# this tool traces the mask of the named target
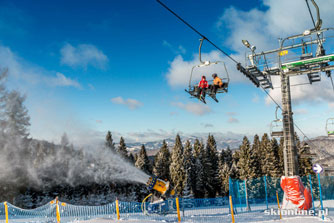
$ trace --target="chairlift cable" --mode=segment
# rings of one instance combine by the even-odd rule
[[[170,12],[186,25],[199,35],[206,40],[213,46],[220,51],[226,56],[231,59],[231,60],[237,64],[240,63],[237,61],[220,48],[215,44],[211,41],[205,36],[192,26],[178,15],[163,3],[159,0],[156,0],[157,2]]]
[[[241,64],[233,58],[224,51],[211,41],[205,36],[197,30],[187,22],[178,15],[163,3],[159,0],[156,0],[156,1],[171,13],[175,16],[186,25],[199,35],[206,40],[213,46],[237,64]],[[275,101],[273,97],[269,94],[267,90],[260,85],[260,86],[262,89],[277,106],[282,110],[281,106]],[[304,137],[310,140],[306,135],[294,122],[294,126],[304,135]],[[312,15],[311,13],[312,20],[314,20]],[[312,142],[313,146],[315,145]],[[308,6],[308,1],[307,4]],[[314,21],[313,22],[314,24]]]
[[[311,143],[313,147],[316,147],[310,140],[308,136],[303,132],[295,122],[295,120],[293,123],[294,125],[300,132],[304,137],[305,138],[310,142],[310,145]],[[277,103],[279,102],[276,102],[274,98],[268,93],[268,91],[261,86],[262,90],[266,93],[277,106],[279,108],[282,110],[281,106]]]

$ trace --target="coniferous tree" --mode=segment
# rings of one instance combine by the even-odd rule
[[[134,164],[135,162],[135,157],[131,152],[128,157],[129,161]]]
[[[208,198],[209,197],[215,197],[217,192],[219,191],[219,176],[218,174],[219,160],[216,147],[216,142],[213,136],[214,135],[209,135],[208,138],[205,153],[203,165],[204,167],[204,173],[206,177],[205,182],[205,186]]]
[[[279,157],[278,155],[279,151],[279,147],[277,142],[275,138],[271,139],[273,140],[267,142],[265,149],[264,147],[264,157],[262,169],[263,173],[267,176],[273,177],[277,177],[276,178],[281,176],[279,164]]]
[[[143,144],[142,146],[135,164],[135,166],[138,168],[142,170],[148,174],[152,173],[151,172],[151,164],[146,152],[145,146]]]
[[[229,187],[229,183],[230,171],[232,163],[232,161],[230,165],[228,162],[226,158],[228,156],[227,153],[228,153],[227,150],[225,150],[223,149],[220,156],[219,161],[219,178],[221,187],[219,191],[219,194],[222,196],[226,196],[228,195]],[[232,158],[232,153],[231,155],[231,160]]]
[[[118,145],[117,151],[122,157],[127,158],[128,158],[128,154],[127,149],[124,138],[122,136],[120,139],[119,147]]]
[[[106,139],[105,146],[113,152],[115,151],[115,145],[113,141],[111,132],[109,131],[108,130],[106,137]]]
[[[262,136],[260,144],[260,152],[262,155],[260,160],[261,171],[263,175],[268,175],[268,168],[265,164],[269,162],[266,162],[267,150],[270,146],[270,141],[268,135],[266,133]]]
[[[159,178],[162,179],[166,180],[166,178],[169,182],[170,176],[169,168],[170,162],[170,153],[166,142],[163,139],[163,144],[158,153],[156,154],[155,159],[153,170],[153,174]]]
[[[170,176],[177,194],[182,195],[183,190],[184,186],[185,176],[184,161],[183,152],[183,148],[181,140],[179,135],[177,135],[175,140],[175,144],[172,150],[171,158],[170,171]]]
[[[196,176],[194,159],[193,154],[193,149],[191,144],[189,140],[186,143],[184,150],[184,161],[185,175],[185,179],[184,192],[183,197],[192,197],[193,193],[192,189],[193,181],[197,180],[195,179],[195,175]]]
[[[14,137],[27,138],[29,134],[28,129],[30,125],[30,118],[28,115],[28,111],[26,107],[24,106],[25,96],[23,96],[18,92],[14,90],[9,93],[8,94],[5,103],[4,110],[5,124],[6,122],[5,131],[6,136]]]
[[[280,140],[278,150],[278,157],[279,157],[278,161],[278,165],[281,177],[282,176],[284,175],[284,157],[283,153],[284,149],[284,137],[281,137]]]
[[[228,146],[226,150],[224,155],[225,155],[224,159],[225,163],[230,167],[228,168],[231,168],[233,161],[232,151],[231,150],[229,146]]]
[[[205,194],[205,182],[206,178],[203,164],[204,162],[205,152],[203,143],[196,139],[194,145],[194,151],[193,155],[194,155],[194,163],[195,169],[194,167],[196,174],[195,179],[192,185],[192,190],[194,193],[194,197],[197,198],[203,198]]]
[[[247,137],[246,136],[243,138],[243,142],[241,146],[240,145],[239,156],[239,160],[237,164],[239,170],[240,178],[241,179],[243,180],[248,179],[255,178],[257,177],[256,170],[256,158],[255,153],[251,148],[250,143]]]
[[[69,138],[68,137],[66,133],[63,133],[62,137],[61,135],[60,145],[64,148],[69,146],[70,144]]]
[[[262,171],[261,165],[261,161],[260,160],[262,159],[263,155],[261,152],[260,141],[259,136],[256,134],[254,137],[252,147],[252,151],[254,159],[254,163],[253,163],[255,171],[255,178],[263,176]]]
[[[312,169],[313,164],[312,163],[311,153],[310,148],[307,142],[303,142],[298,149],[298,153],[299,173],[300,176],[305,176],[310,174],[314,174],[313,170]]]

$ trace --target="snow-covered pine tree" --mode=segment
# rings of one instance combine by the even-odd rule
[[[169,170],[170,162],[170,154],[167,143],[166,143],[164,139],[162,145],[155,157],[155,158],[153,170],[153,174],[159,178],[165,180],[170,180],[170,174]]]
[[[259,161],[260,161],[261,171],[263,175],[268,175],[268,167],[266,165],[266,160],[267,150],[269,146],[270,148],[270,141],[268,136],[265,132],[261,139],[260,146],[260,154],[262,154]]]
[[[133,154],[131,152],[129,155],[129,158],[128,158],[130,162],[134,164],[135,162],[135,158]]]
[[[70,144],[69,139],[67,135],[67,133],[63,133],[62,137],[61,135],[60,145],[64,148],[69,146]]]
[[[192,185],[192,190],[194,193],[194,197],[197,198],[203,198],[205,194],[205,175],[204,171],[203,160],[205,155],[204,144],[197,139],[196,138],[194,145],[194,151],[193,156],[194,154],[195,169],[196,175]]]
[[[208,138],[205,153],[203,165],[204,167],[204,173],[206,177],[205,183],[205,187],[206,191],[208,197],[213,198],[217,195],[216,194],[219,190],[220,185],[219,184],[219,177],[218,173],[219,161],[218,155],[217,153],[216,142],[213,135],[209,135]]]
[[[305,142],[301,143],[299,148],[298,149],[298,155],[299,171],[299,175],[301,176],[305,176],[310,174],[314,174],[314,173],[312,169],[313,164],[312,163],[311,153],[310,148],[307,142],[303,141]]]
[[[135,165],[138,168],[142,170],[148,174],[150,174],[152,168],[151,163],[147,155],[146,150],[144,145],[142,145],[137,159]]]
[[[224,159],[226,164],[228,164],[229,168],[231,168],[233,161],[233,155],[232,151],[229,146],[228,146],[225,152],[225,157]]]
[[[256,162],[256,158],[257,158],[255,153],[251,148],[250,142],[249,141],[246,135],[243,139],[243,143],[240,147],[239,154],[239,160],[237,164],[238,170],[239,168],[240,179],[244,180],[247,179],[252,179],[257,177],[256,168],[257,170]]]
[[[118,145],[117,151],[122,157],[127,159],[128,158],[128,154],[127,149],[124,138],[122,136],[120,139],[119,147]]]
[[[6,136],[13,137],[27,138],[29,134],[28,127],[29,129],[30,123],[30,118],[28,115],[28,111],[26,107],[24,106],[25,96],[23,96],[18,92],[14,90],[7,95],[7,96],[4,109],[5,123],[6,121],[5,132]]]
[[[182,195],[183,190],[184,186],[185,176],[184,161],[183,152],[183,148],[180,136],[178,133],[175,140],[175,144],[172,150],[171,159],[170,170],[170,174],[171,180],[174,186],[177,193],[177,194]]]
[[[262,170],[264,174],[264,175],[272,177],[279,177],[281,176],[279,164],[279,155],[278,157],[279,150],[277,141],[274,137],[271,141],[267,141],[266,145],[267,146],[263,148],[264,154],[264,156],[262,166]],[[266,141],[266,137],[264,135],[264,141]],[[263,145],[265,145],[263,141]]]
[[[184,160],[185,176],[186,180],[185,181],[183,197],[189,198],[193,196],[192,185],[194,184],[193,181],[195,181],[196,174],[195,169],[195,164],[193,154],[193,149],[191,144],[189,140],[188,140],[185,145],[184,152]]]
[[[225,150],[223,149],[220,155],[219,160],[219,179],[221,187],[220,186],[219,194],[222,196],[226,196],[228,195],[229,187],[229,183],[230,171],[232,163],[232,162],[231,160],[229,164],[227,157],[228,155],[229,157],[227,150]],[[231,159],[232,160],[232,152],[230,155]]]
[[[113,152],[115,151],[115,145],[113,141],[111,132],[109,131],[108,130],[106,137],[105,146]]]
[[[252,152],[255,160],[254,162],[255,176],[256,178],[259,177],[263,176],[262,171],[261,165],[261,161],[260,161],[263,155],[262,153],[261,155],[260,141],[259,136],[256,134],[254,137],[252,147]]]

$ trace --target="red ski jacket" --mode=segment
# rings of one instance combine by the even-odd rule
[[[199,83],[198,87],[203,88],[208,88],[208,86],[209,86],[207,81],[206,80],[202,78],[202,79]]]

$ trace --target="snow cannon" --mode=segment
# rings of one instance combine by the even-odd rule
[[[168,181],[166,182],[162,180],[155,176],[151,176],[153,177],[150,177],[147,183],[148,189],[151,190],[155,190],[161,193],[162,196],[167,197],[175,195],[175,192],[173,188],[171,187],[169,182]]]

